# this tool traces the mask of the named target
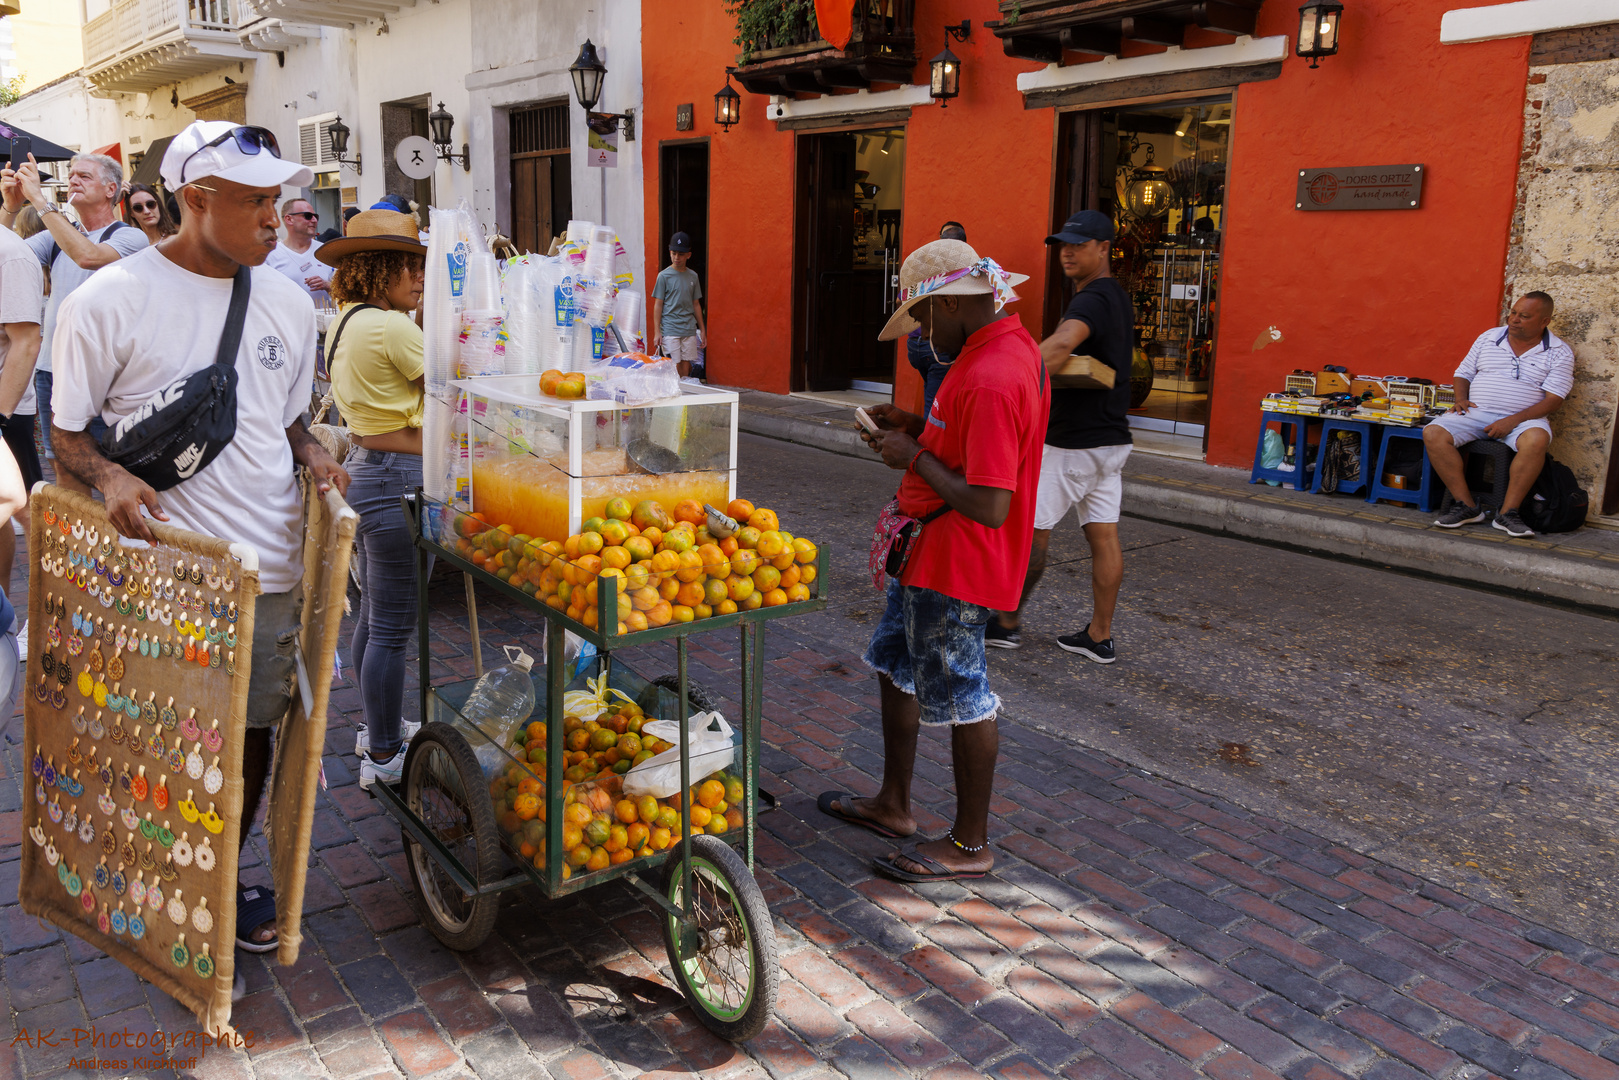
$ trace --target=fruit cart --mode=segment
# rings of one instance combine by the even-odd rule
[[[739,1042],[759,1034],[773,1009],[778,979],[775,936],[767,907],[752,874],[756,828],[765,623],[825,608],[824,587],[806,599],[626,632],[618,615],[629,608],[622,578],[604,574],[592,582],[595,593],[588,623],[577,609],[545,601],[470,554],[469,534],[479,539],[478,553],[509,536],[471,515],[419,493],[404,501],[418,551],[418,607],[422,728],[410,744],[398,790],[377,784],[371,791],[400,824],[409,870],[430,930],[451,949],[477,948],[493,927],[502,890],[531,883],[550,899],[622,877],[656,901],[674,979],[706,1027]],[[502,732],[462,714],[474,681],[433,685],[429,668],[427,559],[430,555],[465,573],[474,658],[480,657],[474,585],[509,597],[545,618],[544,664],[535,668],[536,719]],[[585,804],[598,808],[623,770],[604,780],[579,780],[583,743],[564,706],[569,684],[565,631],[595,646],[597,653],[572,682],[614,699],[618,722],[653,716],[678,722],[679,790],[649,823],[642,795],[640,817],[625,828],[643,847],[619,847],[608,866],[581,865],[567,832],[580,827]],[[689,636],[727,628],[740,634],[740,723],[734,737],[736,756],[722,786],[741,806],[710,799],[715,787],[694,769],[687,720],[693,706],[710,707],[686,674]],[[672,677],[649,683],[614,656],[615,650],[673,640],[676,667]],[[571,569],[567,556],[538,553],[533,540],[512,536],[511,545]],[[823,583],[826,552],[816,549],[804,577]],[[632,821],[636,801],[624,797],[615,804],[619,821]],[[663,838],[647,825],[679,818]],[[598,725],[589,737],[598,741],[610,727]]]

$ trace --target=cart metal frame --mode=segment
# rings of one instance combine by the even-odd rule
[[[759,798],[758,780],[764,670],[763,629],[768,621],[825,609],[826,550],[820,549],[817,561],[817,594],[807,601],[716,616],[698,622],[675,624],[622,635],[590,628],[481,569],[432,538],[423,528],[423,515],[436,506],[419,490],[401,500],[418,554],[416,569],[421,723],[432,719],[432,698],[438,697],[432,681],[428,623],[429,556],[441,560],[463,572],[467,591],[468,617],[477,674],[482,670],[474,584],[496,590],[546,618],[546,710],[547,728],[545,872],[507,852],[515,866],[511,873],[493,882],[480,882],[407,806],[402,795],[382,783],[370,789],[387,811],[468,896],[484,895],[527,884],[536,885],[549,900],[623,877],[681,922],[686,934],[692,933],[691,838],[689,815],[682,814],[680,845],[648,858],[640,858],[563,880],[561,870],[566,855],[561,840],[563,821],[563,697],[566,686],[565,632],[571,632],[595,646],[604,666],[615,649],[674,639],[676,646],[681,787],[688,792],[691,786],[689,741],[686,732],[689,704],[688,637],[734,627],[740,632],[742,779],[750,797],[744,800],[741,836],[723,835],[718,838],[742,847],[745,864],[752,872]],[[642,873],[662,864],[677,851],[681,860],[683,910],[642,877]],[[617,579],[606,577],[598,587],[598,626],[618,623],[606,613],[617,612]],[[475,725],[459,728],[491,741]]]

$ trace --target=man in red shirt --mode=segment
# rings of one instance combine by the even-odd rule
[[[1019,321],[1002,309],[1022,275],[1009,275],[963,242],[942,239],[914,251],[901,268],[902,303],[879,337],[890,341],[916,327],[941,350],[959,354],[926,419],[885,404],[868,410],[881,430],[864,436],[890,467],[905,470],[897,497],[899,513],[921,520],[937,512],[914,541],[899,580],[888,579],[886,609],[864,658],[879,675],[885,750],[883,788],[869,800],[830,790],[818,799],[823,813],[899,839],[917,832],[909,801],[919,726],[950,727],[957,800],[955,823],[947,836],[874,863],[887,876],[910,882],[982,876],[995,862],[987,847],[987,818],[998,747],[999,700],[988,685],[983,632],[993,612],[1017,600],[1027,566],[1049,398],[1038,346]]]

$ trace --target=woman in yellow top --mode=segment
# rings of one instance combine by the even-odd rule
[[[407,645],[415,628],[415,551],[401,505],[401,496],[422,485],[423,333],[410,316],[421,301],[426,256],[414,216],[377,208],[352,217],[346,236],[326,243],[315,256],[335,268],[330,292],[341,309],[327,340],[327,363],[334,399],[348,426],[354,447],[345,463],[351,478],[347,501],[360,516],[358,553],[361,601],[351,642],[351,664],[362,695],[366,726],[355,742],[362,759],[360,785],[398,782],[402,773],[404,743],[417,725],[404,725],[402,710]]]

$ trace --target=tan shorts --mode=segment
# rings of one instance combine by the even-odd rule
[[[678,363],[688,363],[694,368],[701,367],[703,363],[702,352],[697,335],[682,337],[664,337],[661,342],[664,354],[672,358]]]

